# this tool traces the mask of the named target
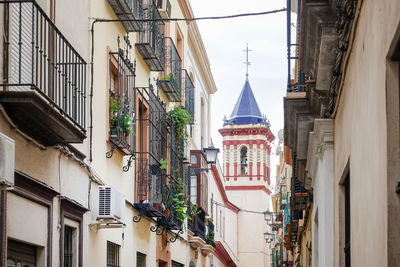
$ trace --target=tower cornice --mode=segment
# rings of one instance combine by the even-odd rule
[[[228,136],[245,136],[258,135],[262,135],[266,137],[269,142],[272,142],[275,138],[271,131],[268,127],[258,127],[254,128],[250,127],[248,128],[223,128],[219,130],[219,132],[223,137]]]

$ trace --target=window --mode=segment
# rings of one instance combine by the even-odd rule
[[[107,244],[107,267],[119,267],[119,245],[116,244],[108,241]]]
[[[35,267],[36,265],[36,247],[34,246],[19,242],[12,240],[8,239],[7,250],[7,267],[15,267],[19,266],[28,267]]]
[[[135,130],[135,90],[133,86],[134,84],[134,70],[129,61],[125,56],[118,52],[109,52],[109,110],[108,108],[109,115],[109,139],[127,156],[135,152],[135,138],[134,134]]]
[[[197,204],[197,177],[196,175],[192,175],[190,181],[190,199],[191,203],[196,204]]]
[[[219,213],[220,222],[219,227],[220,237],[222,237],[222,210],[219,211],[220,215]]]
[[[205,99],[201,98],[201,109],[200,113],[201,117],[201,125],[200,123],[201,129],[201,147],[205,147],[207,146],[206,141],[206,126],[205,121],[206,123],[205,112],[205,105],[204,100]]]
[[[138,252],[137,253],[137,267],[146,267],[146,255],[142,253]]]
[[[247,163],[248,159],[247,158],[247,147],[242,147],[240,153],[240,162],[241,170],[241,174],[248,174],[248,170]]]
[[[65,226],[64,229],[64,267],[70,267],[74,266],[74,260],[75,256],[73,252],[74,252],[74,246],[75,248],[73,237],[75,229],[74,228],[69,226]]]
[[[200,205],[206,213],[208,210],[208,179],[207,175],[203,172],[201,173],[200,174],[200,178],[201,182],[200,187],[200,199],[199,201]]]

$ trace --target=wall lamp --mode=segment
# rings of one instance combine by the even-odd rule
[[[220,150],[219,149],[214,147],[215,146],[211,146],[207,148],[203,148],[203,151],[205,154],[207,164],[216,164],[217,158],[217,156]],[[211,169],[209,168],[190,168],[190,174],[192,175],[196,175],[201,172],[205,171],[207,172]]]
[[[264,238],[269,245],[274,239],[274,236],[276,236],[272,233],[266,232],[264,234]]]
[[[269,222],[273,220],[272,219],[274,214],[275,213],[268,210],[264,212],[263,211],[265,221]]]

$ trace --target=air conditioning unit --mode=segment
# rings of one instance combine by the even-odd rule
[[[156,0],[157,6],[157,7],[159,10],[160,14],[162,18],[170,18],[171,16],[171,5],[170,0]]]
[[[110,221],[116,221],[124,224],[125,199],[124,195],[112,186],[99,186],[99,194],[98,213],[97,220]]]
[[[14,140],[5,135],[0,132],[0,189],[3,188],[13,187],[14,183],[14,175],[15,155],[15,144]]]

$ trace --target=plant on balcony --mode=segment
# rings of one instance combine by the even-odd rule
[[[191,219],[190,215],[188,213],[186,209],[185,211],[185,205],[183,189],[184,187],[182,180],[178,178],[176,183],[173,184],[171,189],[167,184],[166,189],[166,210],[169,210],[173,215],[173,219],[181,225],[183,224],[186,218]],[[168,216],[167,215],[167,211],[165,216],[170,217]],[[172,193],[171,191],[172,188]]]
[[[192,204],[194,203],[189,202],[189,206],[188,208],[191,216],[193,217],[198,215],[202,212],[201,211],[198,207],[197,204]]]
[[[213,220],[211,217],[207,216],[206,215],[205,220],[205,221],[208,226],[208,222],[211,222],[212,224]]]
[[[110,120],[110,134],[115,136],[119,133],[121,132],[125,134],[125,135],[134,134],[133,127],[135,123],[133,121],[134,119],[123,106],[116,101],[112,99],[110,102],[110,110],[111,114],[110,115],[112,116]]]
[[[216,243],[214,237],[214,231],[209,231],[209,232],[206,239],[207,239],[206,242],[215,248],[216,248]]]
[[[160,81],[168,81],[175,80],[175,75],[172,73],[169,74],[165,76],[160,77]]]
[[[160,169],[162,170],[166,170],[168,165],[168,159],[164,159],[164,158],[160,160]]]
[[[187,132],[186,125],[190,123],[191,119],[191,115],[183,108],[180,106],[175,106],[173,109],[168,112],[167,113],[167,119],[173,124],[175,133],[176,135],[178,151],[183,157],[183,155],[184,146],[187,142]]]

